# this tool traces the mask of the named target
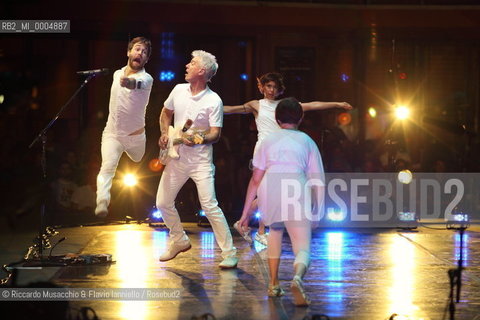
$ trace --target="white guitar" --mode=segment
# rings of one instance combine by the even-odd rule
[[[182,138],[185,138],[195,144],[202,144],[207,133],[206,131],[196,130],[188,134],[186,133],[190,128],[193,122],[192,120],[188,119],[185,124],[182,128],[175,129],[173,126],[169,126],[168,133],[168,141],[166,149],[160,149],[159,158],[160,162],[165,165],[169,158],[174,159],[178,159],[179,157],[178,150],[180,145],[184,143]]]

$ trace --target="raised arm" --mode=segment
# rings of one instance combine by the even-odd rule
[[[224,114],[245,114],[252,113],[256,114],[258,111],[258,100],[252,100],[242,105],[228,106],[224,105],[223,108]]]
[[[348,103],[346,102],[328,102],[312,101],[314,102],[301,103],[301,105],[304,111],[309,111],[324,110],[334,108],[341,108],[346,110],[350,110],[354,108]]]

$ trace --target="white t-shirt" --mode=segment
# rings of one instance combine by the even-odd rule
[[[278,104],[280,100],[276,100],[274,101],[265,99],[261,99],[259,102],[259,108],[257,116],[255,119],[256,124],[258,133],[257,140],[254,151],[254,155],[255,154],[261,141],[271,133],[280,129],[275,119],[275,111]]]
[[[142,128],[145,126],[145,116],[146,108],[148,104],[153,82],[153,78],[143,69],[133,74],[129,75],[129,78],[134,78],[137,84],[137,88],[132,90],[120,85],[120,79],[124,74],[126,66],[114,73],[111,89],[108,120],[105,128],[105,132],[121,136],[127,136],[133,132]]]
[[[256,168],[266,171],[257,191],[259,208],[262,215],[262,219],[267,226],[275,222],[290,221],[301,221],[309,218],[312,213],[312,207],[304,205],[311,202],[311,194],[305,187],[308,182],[323,186],[325,181],[324,172],[321,156],[316,143],[306,134],[297,130],[280,129],[270,134],[261,142],[257,151],[254,155],[253,164]],[[315,209],[313,214],[318,218],[321,208]],[[317,203],[320,207],[323,203],[323,198],[321,203]]]
[[[223,127],[223,103],[220,97],[207,86],[205,90],[193,96],[190,87],[190,83],[183,83],[175,86],[166,100],[164,104],[166,108],[174,112],[174,127],[179,128],[183,127],[186,121],[190,118],[193,122],[191,129],[208,130],[212,127]],[[180,157],[191,163],[210,162],[213,160],[213,149],[211,144],[206,145],[200,144],[191,147],[180,145],[179,152]]]

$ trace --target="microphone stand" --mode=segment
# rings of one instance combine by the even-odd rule
[[[53,228],[45,226],[46,204],[48,192],[46,191],[40,211],[40,219],[39,234],[37,238],[37,242],[33,246],[29,248],[29,252],[25,258],[27,260],[32,259],[39,259],[42,266],[59,266],[59,263],[48,263],[43,255],[43,251],[44,247],[50,247],[50,243],[48,238],[57,234],[59,234]],[[47,132],[53,125],[60,116],[64,110],[78,94],[87,83],[97,75],[93,73],[88,76],[70,98],[60,109],[51,121],[42,129],[29,146],[29,150],[40,140],[42,144],[41,162],[43,182],[46,187],[47,183],[47,161],[46,152]],[[66,265],[62,263],[60,266]]]

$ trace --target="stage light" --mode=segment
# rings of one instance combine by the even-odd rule
[[[377,114],[377,112],[375,108],[371,107],[369,108],[368,109],[368,114],[369,114],[371,118],[376,118]]]
[[[410,114],[410,109],[407,107],[403,105],[398,105],[400,106],[396,106],[395,110],[395,114],[396,118],[400,120],[404,120],[408,118]]]
[[[3,94],[1,94],[0,97],[0,104],[3,104],[4,100],[5,100],[5,98]]]
[[[149,169],[154,172],[158,172],[162,170],[164,167],[164,166],[160,161],[158,158],[153,158],[155,159],[150,160],[149,165]]]
[[[397,228],[404,229],[409,229],[407,230],[416,229],[418,226],[418,218],[415,212],[406,211],[402,211],[397,213],[398,223]]]
[[[343,73],[341,75],[341,80],[346,83],[347,81],[348,83],[349,78],[350,78],[347,74]]]
[[[154,210],[152,210],[151,215],[152,220],[158,221],[162,220],[163,222],[163,219],[162,212],[158,209],[154,207]]]
[[[211,224],[206,216],[205,211],[202,209],[196,213],[197,219],[197,225],[200,226],[208,226]]]
[[[259,220],[260,218],[261,220],[261,214],[258,210],[254,215],[255,219]]]
[[[346,215],[340,210],[335,210],[335,208],[333,208],[329,207],[328,209],[327,207],[327,216],[326,216],[328,220],[336,222],[340,222],[344,220]]]
[[[247,81],[249,79],[248,74],[244,73],[242,74],[240,74],[240,78],[244,81]]]
[[[168,82],[172,81],[175,77],[175,73],[169,70],[165,70],[160,72],[159,80],[162,82]]]
[[[454,209],[454,211],[450,214],[446,224],[447,229],[465,229],[469,227],[470,223],[469,215],[470,214],[462,212],[457,210],[459,209]]]
[[[413,176],[411,171],[407,169],[408,170],[403,170],[398,173],[398,178],[399,182],[403,183],[404,184],[409,184],[412,180]]]
[[[161,226],[161,227],[165,226],[163,219],[163,216],[161,211],[154,206],[150,212],[150,213],[147,220],[150,227],[151,226]]]
[[[343,112],[338,115],[337,120],[340,125],[345,125],[343,126],[350,124],[351,120],[351,116],[350,114],[346,112]]]
[[[132,187],[136,185],[138,181],[137,180],[136,176],[134,174],[128,173],[130,174],[126,174],[123,178],[123,181],[124,185],[129,186],[127,187]]]

